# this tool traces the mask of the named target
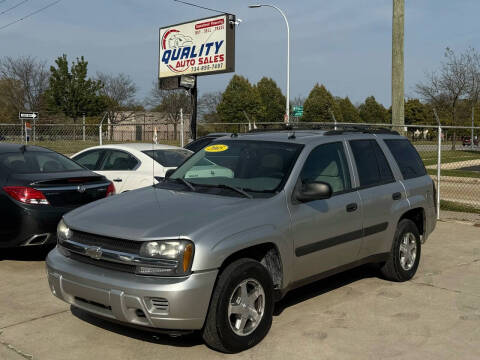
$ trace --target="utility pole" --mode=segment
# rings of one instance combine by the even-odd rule
[[[392,118],[392,125],[404,126],[404,28],[405,0],[393,0],[392,38]],[[403,129],[397,129],[400,130],[403,132]]]

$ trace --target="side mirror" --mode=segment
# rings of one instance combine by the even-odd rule
[[[165,178],[169,178],[175,171],[177,169],[168,169],[165,174]]]
[[[321,182],[311,182],[300,185],[300,186],[296,193],[296,199],[301,202],[310,202],[310,201],[326,199],[330,198],[332,194],[332,190],[331,186],[327,183]]]

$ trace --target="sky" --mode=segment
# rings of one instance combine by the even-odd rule
[[[169,0],[64,0],[46,10],[0,31],[0,57],[30,55],[51,65],[57,57],[65,53],[70,61],[83,55],[89,63],[89,74],[93,75],[99,71],[113,74],[124,73],[130,76],[138,86],[138,99],[142,100],[148,93],[158,72],[158,28],[216,14]],[[372,95],[387,107],[391,104],[391,40],[392,0],[272,0],[274,4],[283,9],[289,20],[291,31],[291,98],[298,96],[306,97],[315,83],[324,84],[335,96],[348,97],[357,104]],[[406,0],[405,19],[405,87],[407,97],[415,97],[414,85],[425,78],[425,72],[438,68],[447,46],[460,53],[470,46],[480,50],[480,27],[477,17],[480,12],[480,0]],[[236,32],[236,74],[245,76],[253,83],[265,76],[273,78],[285,93],[286,83],[286,27],[281,15],[271,8],[248,9],[248,5],[256,2],[240,0],[189,0],[201,5],[235,14],[242,20]],[[5,14],[1,13],[24,0],[0,0],[0,23],[0,27],[48,4],[54,0],[29,0]],[[211,91],[224,90],[233,73],[200,77],[198,83],[200,94]]]

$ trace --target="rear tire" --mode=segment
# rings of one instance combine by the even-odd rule
[[[410,280],[415,274],[419,264],[421,253],[421,248],[420,235],[417,227],[414,222],[408,219],[403,219],[398,223],[389,258],[385,264],[380,269],[384,277],[388,280],[399,282]]]
[[[202,331],[202,336],[207,345],[216,350],[226,353],[236,353],[252,347],[259,343],[267,334],[271,326],[274,306],[273,295],[273,284],[270,274],[262,264],[252,259],[240,259],[227,266],[220,275],[213,293],[204,327]]]

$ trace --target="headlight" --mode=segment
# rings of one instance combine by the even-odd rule
[[[70,229],[65,223],[63,219],[59,222],[59,223],[57,227],[57,239],[59,243],[68,240],[72,237],[72,233]]]
[[[137,273],[145,275],[187,275],[190,271],[193,259],[194,250],[194,246],[192,242],[187,240],[169,240],[165,241],[153,241],[144,243],[141,247],[140,251],[140,255],[144,257],[165,260],[164,265],[154,266],[137,266]]]

